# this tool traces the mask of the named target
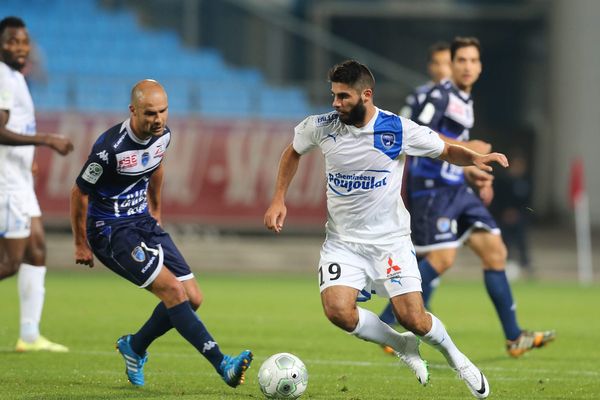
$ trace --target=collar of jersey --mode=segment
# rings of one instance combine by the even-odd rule
[[[467,102],[471,100],[471,95],[468,93],[459,89],[453,81],[449,80],[448,81],[451,85],[452,89],[458,94],[463,101]]]
[[[130,121],[130,119],[128,119],[123,122],[121,129],[121,131],[125,128],[131,140],[138,144],[145,145],[149,143],[151,141],[152,137],[151,137],[146,140],[142,140],[137,137],[133,132],[131,128]]]

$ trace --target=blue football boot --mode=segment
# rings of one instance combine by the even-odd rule
[[[148,357],[147,351],[142,358],[136,353],[133,350],[130,343],[131,335],[126,335],[119,338],[116,343],[116,349],[124,358],[126,366],[126,372],[129,382],[135,386],[143,386],[145,382],[143,370],[144,365],[147,361]]]
[[[253,355],[251,351],[245,350],[235,357],[225,355],[220,365],[220,374],[225,383],[234,388],[243,383],[245,379],[245,372],[250,366],[253,359]]]

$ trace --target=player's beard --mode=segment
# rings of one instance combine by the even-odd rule
[[[339,114],[340,121],[347,125],[354,125],[361,124],[364,120],[366,113],[366,108],[361,97],[357,104],[346,114]]]
[[[25,68],[26,62],[27,57],[25,57],[25,61],[21,62],[20,62],[18,57],[13,56],[11,53],[6,52],[2,51],[4,52],[0,52],[0,56],[4,62],[6,64],[12,69],[20,72]]]

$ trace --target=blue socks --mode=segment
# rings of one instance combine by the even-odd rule
[[[380,320],[389,325],[397,324],[397,321],[393,312],[392,306],[390,302],[389,301],[387,305],[385,308],[379,316]]]
[[[198,317],[190,305],[189,300],[167,309],[167,312],[172,324],[180,334],[202,354],[213,366],[220,374],[220,364],[224,357],[219,348],[219,347]]]
[[[514,340],[518,338],[521,333],[521,329],[518,325],[516,318],[515,306],[509,284],[504,271],[484,270],[484,280],[487,291],[495,307],[503,328],[505,336],[507,340]]]
[[[421,258],[418,265],[422,280],[422,292],[425,308],[429,310],[429,302],[436,285],[432,285],[432,283],[439,275],[435,269],[431,265],[426,258]],[[396,319],[393,313],[391,303],[388,303],[386,307],[379,316],[382,321],[389,325],[397,323]]]
[[[422,280],[422,294],[424,302],[425,308],[429,310],[429,304],[431,296],[435,288],[432,283],[439,275],[437,271],[431,266],[426,257],[424,257],[419,261],[418,265]]]
[[[173,326],[169,317],[166,306],[161,301],[156,307],[147,322],[142,326],[138,332],[132,335],[130,342],[132,349],[141,357],[142,357],[151,343],[157,338],[163,335],[170,330]]]

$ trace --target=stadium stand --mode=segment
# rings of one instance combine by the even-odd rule
[[[37,111],[121,112],[127,105],[129,88],[141,78],[153,78],[158,80],[168,89],[171,113],[183,115],[196,115],[219,118],[227,117],[272,119],[287,118],[301,118],[313,111],[305,93],[301,89],[274,87],[265,82],[263,75],[256,69],[231,67],[225,63],[217,50],[205,48],[193,49],[184,47],[179,37],[170,30],[149,30],[141,26],[133,12],[122,9],[118,11],[105,10],[94,0],[2,0],[0,15],[17,15],[25,20],[33,40],[41,51],[44,59],[47,78],[44,82],[30,82]]]

